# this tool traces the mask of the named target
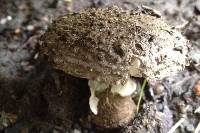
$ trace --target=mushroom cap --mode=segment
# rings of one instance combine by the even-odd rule
[[[125,83],[130,76],[147,78],[149,80],[161,79],[167,76],[174,74],[183,69],[188,62],[187,54],[189,49],[188,42],[179,32],[169,26],[160,18],[137,12],[131,11],[125,11],[116,7],[108,7],[110,8],[94,9],[89,9],[76,13],[70,14],[57,18],[49,27],[46,33],[41,36],[41,42],[40,53],[48,56],[48,60],[54,67],[74,76],[95,80],[112,84]]]

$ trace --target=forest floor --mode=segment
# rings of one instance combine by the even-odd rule
[[[7,133],[62,133],[67,132],[72,133],[119,132],[129,133],[140,132],[161,132],[165,133],[171,129],[180,119],[184,120],[174,133],[192,133],[197,130],[197,126],[200,122],[200,29],[200,0],[71,0],[0,0],[0,132]],[[113,130],[108,130],[97,127],[91,123],[88,114],[91,113],[89,109],[88,101],[90,94],[86,79],[80,79],[67,75],[63,72],[52,68],[45,60],[38,60],[38,56],[37,49],[39,36],[44,33],[50,23],[57,17],[70,12],[77,12],[83,9],[94,7],[101,7],[115,5],[130,10],[130,9],[137,10],[142,4],[158,10],[169,25],[176,27],[191,21],[191,24],[183,31],[183,35],[186,36],[192,45],[190,53],[192,60],[191,65],[177,75],[166,78],[152,86],[146,86],[145,90],[145,94],[143,98],[140,111],[134,120],[129,125]],[[196,19],[191,19],[196,16]]]

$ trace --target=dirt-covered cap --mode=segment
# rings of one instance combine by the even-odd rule
[[[149,79],[161,79],[167,76],[174,74],[183,69],[188,62],[187,54],[188,52],[188,41],[177,31],[173,29],[160,18],[132,11],[125,11],[116,7],[109,8],[97,9],[88,9],[78,13],[70,14],[57,18],[49,27],[48,31],[41,37],[41,42],[40,53],[47,55],[50,63],[52,63],[55,68],[60,69],[67,73],[78,77],[105,82],[110,84],[123,83],[131,76],[138,77],[143,77]]]

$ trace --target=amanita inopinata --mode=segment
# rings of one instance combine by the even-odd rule
[[[78,13],[69,14],[58,18],[51,24],[45,34],[41,38],[41,42],[40,53],[48,56],[48,60],[54,67],[74,76],[82,78],[87,78],[91,93],[89,101],[90,108],[93,113],[93,122],[100,126],[108,128],[113,128],[127,124],[130,120],[134,118],[135,110],[135,105],[130,95],[136,90],[136,84],[131,77],[143,77],[149,80],[154,80],[161,79],[167,76],[174,74],[183,69],[188,62],[187,56],[188,48],[188,41],[178,32],[165,23],[162,19],[155,16],[131,11],[125,11],[116,7],[110,7],[112,8],[94,9],[88,9]]]

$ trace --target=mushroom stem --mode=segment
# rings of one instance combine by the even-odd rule
[[[88,84],[90,88],[91,95],[89,101],[89,105],[92,112],[96,115],[98,114],[98,106],[99,98],[95,95],[98,93],[104,92],[105,90],[110,88],[112,93],[113,94],[117,94],[121,96],[122,97],[130,96],[136,89],[137,86],[135,80],[129,78],[126,84],[124,85],[110,85],[96,81],[97,80],[89,80]]]
[[[116,128],[120,126],[126,125],[134,117],[136,109],[136,105],[132,99],[131,95],[136,89],[136,81],[129,78],[126,83],[127,84],[121,85],[110,85],[103,83],[101,83],[95,80],[89,80],[88,84],[90,88],[91,94],[89,101],[90,108],[93,113],[92,118],[92,122],[97,125],[101,127],[108,128]]]

